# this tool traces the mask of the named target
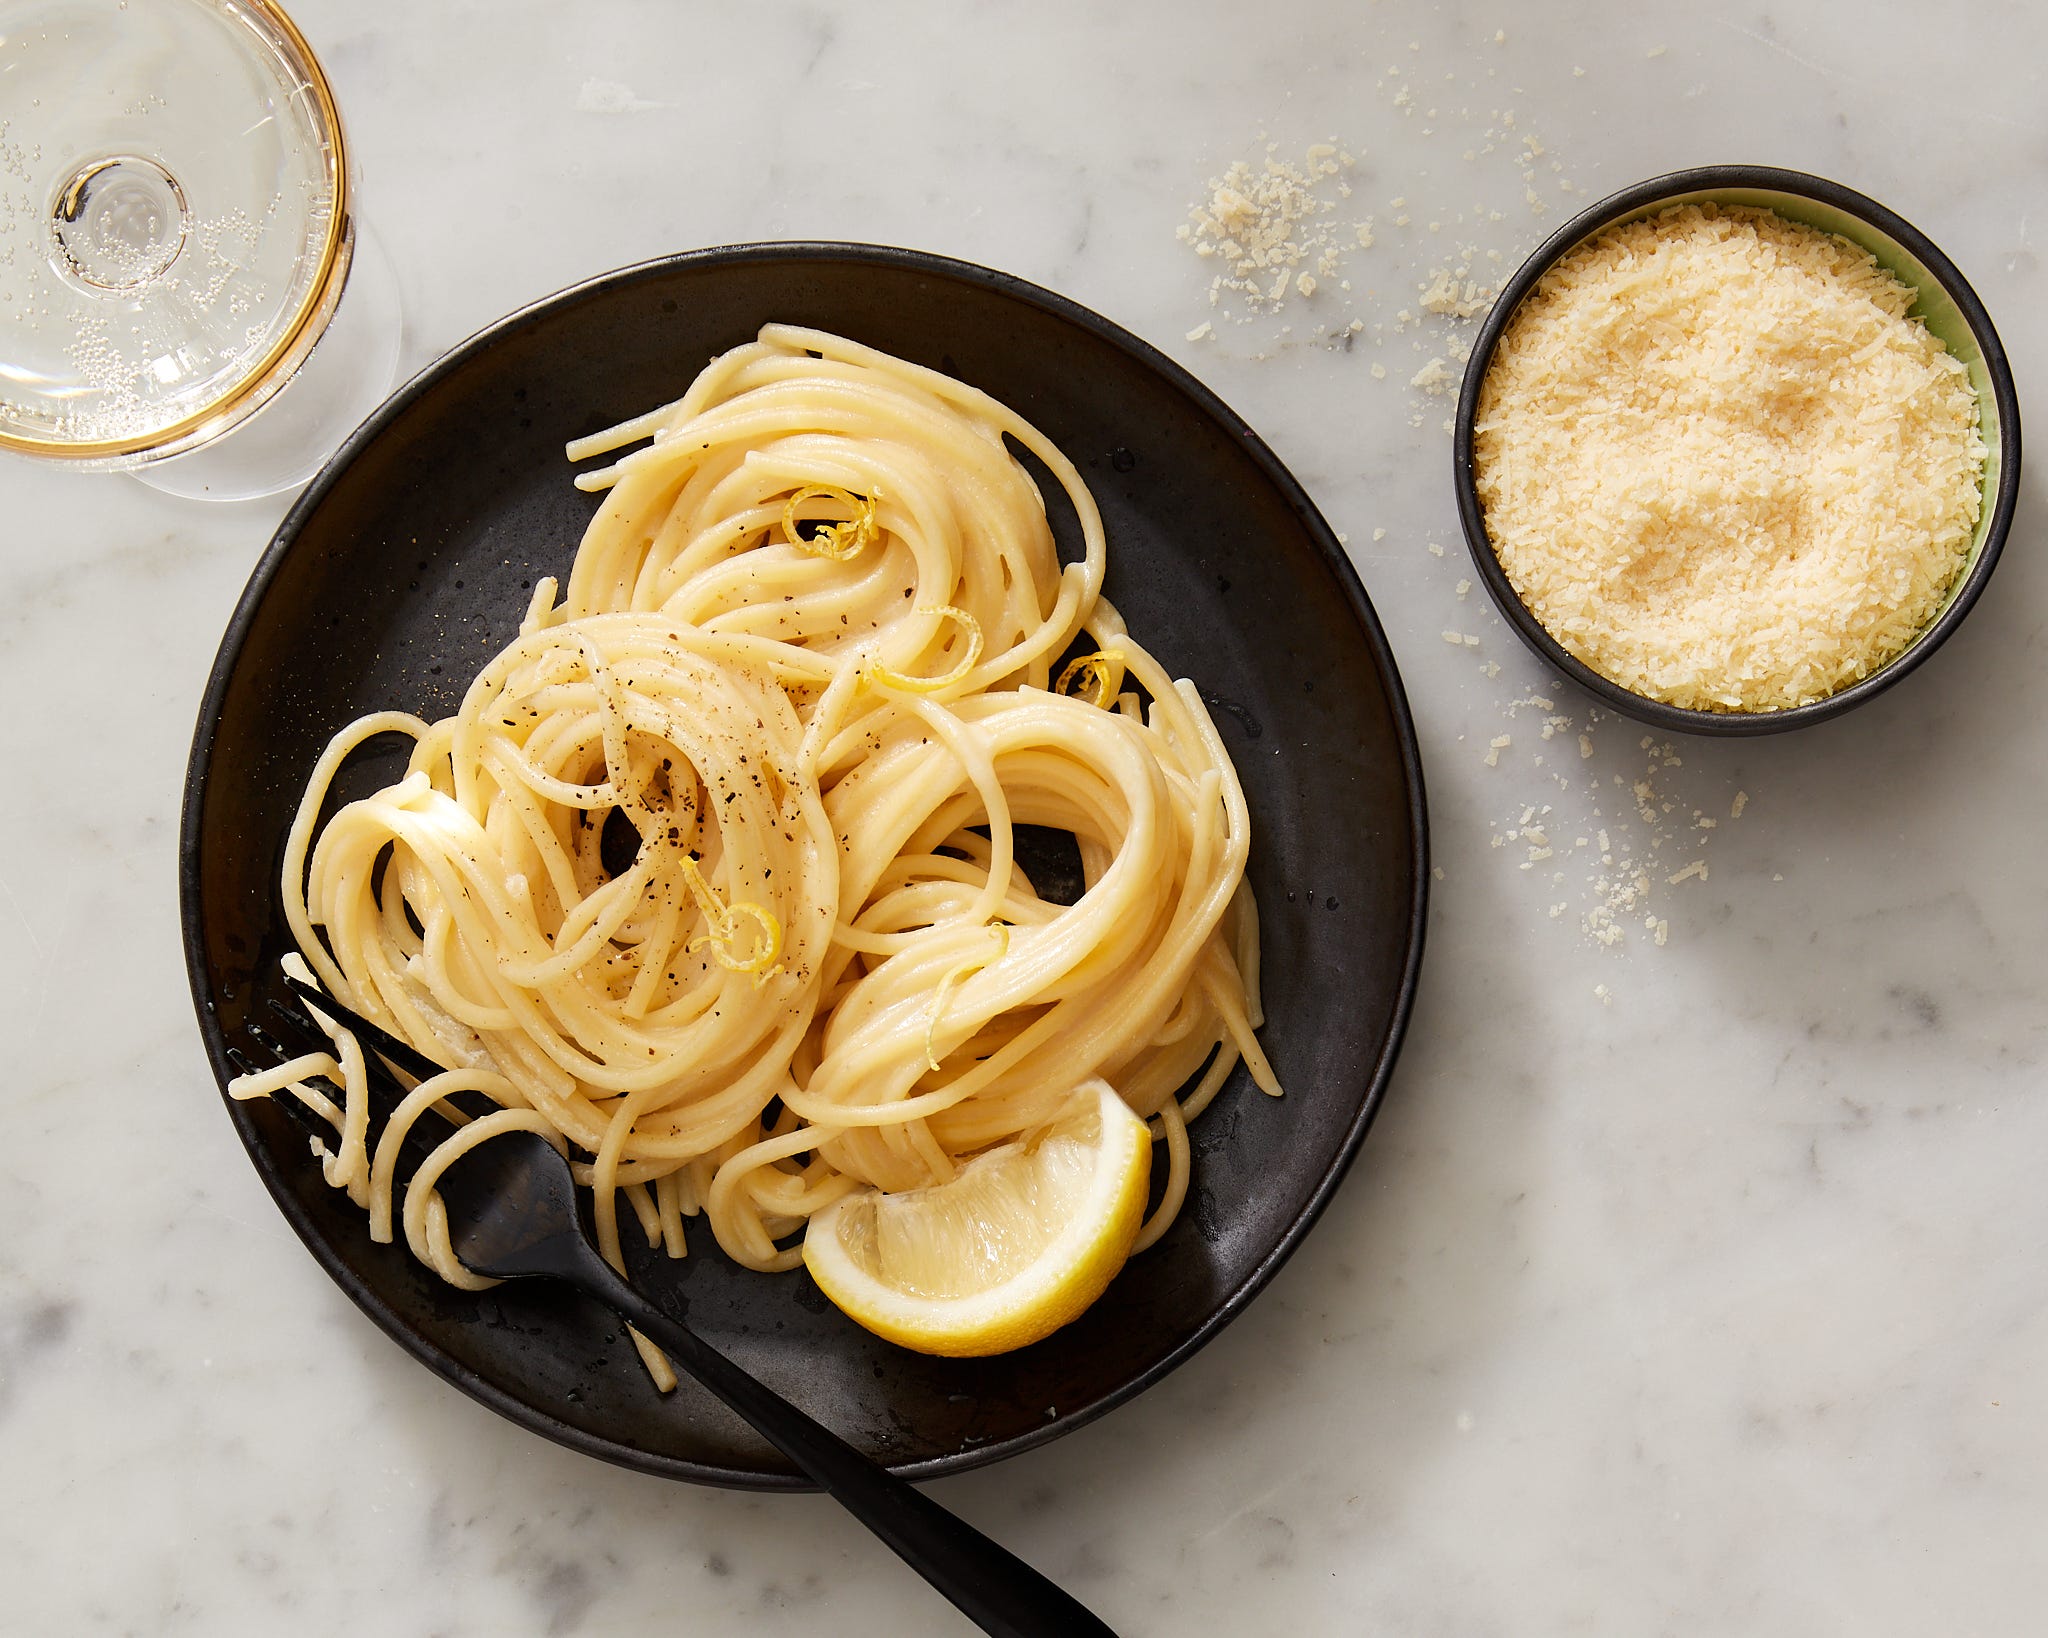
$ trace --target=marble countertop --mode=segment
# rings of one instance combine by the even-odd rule
[[[1451,369],[1474,323],[1421,311],[1420,287],[1461,261],[1486,286],[1576,206],[1649,173],[1739,159],[1814,169],[1886,200],[1953,255],[1999,322],[2025,399],[2048,372],[2037,236],[2048,233],[2048,12],[1987,0],[1944,8],[1822,0],[1748,6],[1062,3],[705,6],[298,2],[292,8],[332,72],[359,153],[364,203],[402,282],[408,371],[516,305],[607,268],[683,247],[779,237],[849,237],[928,248],[1014,271],[1100,310],[1179,358],[1263,432],[1345,535],[1401,660],[1422,734],[1439,865],[1420,1005],[1382,1116],[1328,1215],[1263,1297],[1207,1350],[1136,1402],[1054,1445],[933,1490],[1066,1584],[1124,1633],[2014,1634],[2038,1631],[2048,1600],[2048,1095],[2044,1095],[2048,572],[2035,474],[1993,587],[1960,635],[1902,687],[1831,725],[1774,740],[1653,745],[1546,676],[1465,580],[1433,357]],[[0,1036],[11,1045],[0,1180],[0,1632],[27,1634],[876,1634],[965,1630],[926,1589],[825,1500],[702,1491],[610,1469],[519,1432],[418,1368],[324,1279],[273,1210],[220,1111],[185,995],[174,844],[189,729],[221,628],[286,501],[210,506],[12,460],[0,468],[0,668],[9,774],[0,804]],[[1210,180],[1273,144],[1293,164],[1327,142],[1353,162],[1315,185],[1341,266],[1264,314],[1207,298],[1215,267],[1175,235]],[[1582,836],[1602,829],[1654,882],[1611,949],[1587,934],[1606,893]],[[1530,823],[1560,850],[1530,861]]]

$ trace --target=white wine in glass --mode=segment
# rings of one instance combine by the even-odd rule
[[[270,0],[6,0],[0,7],[0,448],[89,468],[124,468],[170,492],[233,499],[300,484],[389,387],[400,338],[394,279],[354,218],[354,183],[338,110],[324,74],[296,27]]]

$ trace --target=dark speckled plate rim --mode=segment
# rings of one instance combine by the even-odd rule
[[[1354,568],[1312,499],[1262,439],[1210,389],[1154,347],[1078,303],[1013,275],[931,252],[838,241],[776,241],[703,248],[648,260],[595,276],[524,306],[459,343],[393,393],[337,450],[282,520],[230,618],[202,698],[184,787],[179,859],[181,923],[187,970],[200,1030],[223,1099],[232,1068],[209,996],[199,897],[199,838],[213,734],[231,675],[271,580],[343,470],[411,405],[510,334],[601,292],[693,267],[821,260],[878,266],[977,285],[1035,307],[1117,349],[1182,393],[1206,417],[1235,437],[1291,507],[1347,601],[1383,685],[1401,749],[1413,844],[1405,958],[1391,1025],[1341,1146],[1302,1211],[1250,1273],[1178,1347],[1116,1389],[1024,1434],[971,1449],[891,1467],[899,1476],[921,1480],[962,1473],[1042,1445],[1107,1413],[1168,1375],[1238,1316],[1271,1280],[1321,1215],[1354,1158],[1381,1103],[1412,1012],[1424,944],[1429,876],[1426,806],[1419,744],[1392,650]],[[808,1480],[661,1457],[578,1429],[482,1379],[416,1333],[303,1222],[286,1180],[238,1121],[245,1147],[282,1213],[323,1269],[384,1332],[437,1375],[509,1420],[566,1447],[624,1467],[667,1478],[744,1489],[814,1490]]]
[[[1984,590],[2001,554],[2016,507],[2021,464],[2020,417],[2010,364],[1987,310],[1959,269],[1925,234],[1883,204],[1843,184],[1803,171],[1755,164],[1715,164],[1653,176],[1608,196],[1575,216],[1544,240],[1503,287],[1480,331],[1466,365],[1454,425],[1454,481],[1461,524],[1477,574],[1505,618],[1537,656],[1596,697],[1639,721],[1670,731],[1726,738],[1780,732],[1831,719],[1893,687],[1933,654],[1961,623]],[[1473,467],[1473,429],[1479,391],[1497,345],[1519,304],[1551,266],[1583,240],[1666,199],[1716,190],[1772,191],[1812,200],[1861,220],[1911,254],[1934,276],[1955,303],[1982,350],[1985,371],[2000,418],[2000,471],[1989,529],[1962,586],[1943,611],[1906,650],[1868,677],[1819,701],[1779,711],[1726,713],[1687,709],[1644,697],[1592,669],[1570,654],[1524,604],[1500,564],[1487,533]]]

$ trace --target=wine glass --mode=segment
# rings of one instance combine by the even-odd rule
[[[177,494],[226,500],[270,493],[301,484],[391,385],[400,337],[396,283],[387,258],[356,221],[353,173],[333,92],[303,36],[272,0],[10,0],[0,11],[0,448],[90,469],[130,469],[147,484]]]

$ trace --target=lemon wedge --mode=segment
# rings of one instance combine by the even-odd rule
[[[946,1184],[891,1194],[869,1188],[844,1197],[809,1220],[803,1259],[822,1290],[850,1318],[888,1340],[918,1352],[974,1357],[1009,1351],[1040,1340],[1084,1311],[1104,1290],[1127,1259],[1144,1214],[1150,1171],[1150,1132],[1107,1082],[1084,1082],[1060,1118],[1036,1134],[975,1156]]]

